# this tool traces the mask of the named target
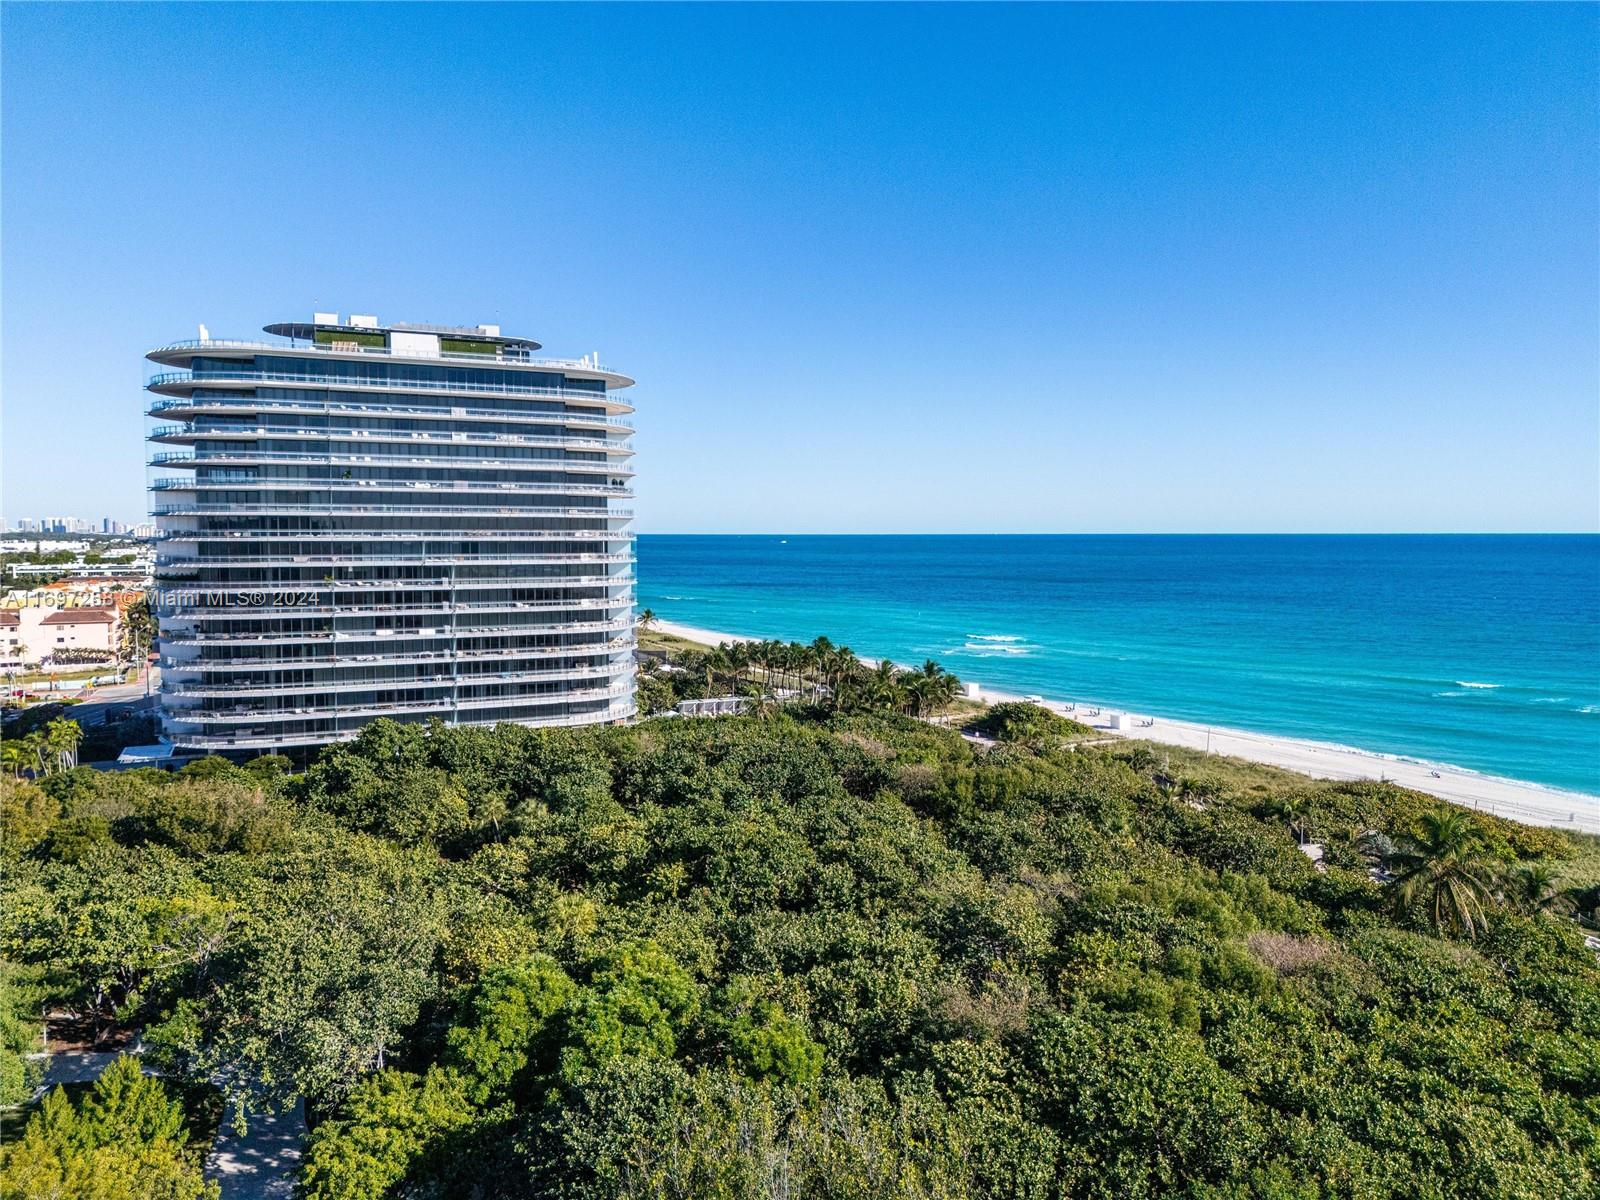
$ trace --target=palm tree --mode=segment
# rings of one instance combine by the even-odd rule
[[[77,750],[83,739],[83,732],[77,721],[57,717],[46,725],[44,733],[45,748],[56,756],[57,765],[62,769],[78,766]]]
[[[1495,891],[1495,868],[1485,849],[1479,829],[1467,813],[1443,808],[1422,815],[1416,833],[1397,838],[1397,849],[1387,862],[1395,875],[1393,896],[1396,907],[1404,912],[1420,902],[1425,905],[1438,932],[1459,931],[1472,938],[1487,926],[1485,907],[1493,902]]]
[[[646,608],[638,612],[636,621],[639,632],[646,632],[655,623],[657,618],[652,609]]]
[[[813,702],[819,700],[822,687],[829,683],[828,677],[835,655],[835,648],[830,639],[825,636],[818,636],[810,645],[810,663],[814,671]]]
[[[799,643],[790,643],[785,646],[784,653],[785,665],[791,677],[791,690],[798,696],[803,688],[806,672],[811,660],[811,653],[807,647]]]
[[[48,770],[46,754],[47,747],[45,738],[42,732],[36,731],[27,735],[23,740],[23,747],[32,763],[30,771],[36,777],[48,774]]]
[[[715,683],[715,675],[721,664],[720,648],[712,648],[707,650],[700,656],[698,665],[704,675],[705,689],[705,695],[709,697],[716,694]]]
[[[737,642],[729,646],[729,660],[734,673],[733,686],[730,690],[736,692],[748,669],[754,662],[754,647],[751,643]]]
[[[867,697],[872,706],[896,711],[905,706],[906,692],[899,679],[900,670],[891,660],[883,659],[871,674],[867,683]]]
[[[1269,803],[1267,811],[1285,822],[1299,844],[1305,844],[1309,835],[1309,814],[1306,797],[1297,795],[1291,795],[1276,798]]]
[[[0,743],[0,768],[11,774],[15,778],[19,778],[29,756],[24,743],[13,738]]]
[[[1531,914],[1543,912],[1559,912],[1567,907],[1567,901],[1561,892],[1555,872],[1544,862],[1535,862],[1521,865],[1504,877],[1502,882],[1507,901],[1522,911]]]
[[[946,670],[936,660],[926,659],[918,675],[923,681],[924,694],[930,709],[938,709],[952,702],[960,692],[960,681],[954,674]]]
[[[833,685],[835,693],[835,706],[839,708],[848,708],[853,701],[853,696],[858,678],[862,671],[861,664],[852,650],[847,646],[842,646],[833,655]]]

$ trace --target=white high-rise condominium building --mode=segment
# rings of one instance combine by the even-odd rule
[[[501,335],[498,327],[444,328],[317,313],[315,320],[266,326],[279,341],[189,340],[153,350],[146,357],[169,370],[152,377],[153,507],[159,529],[156,571],[164,732],[177,752],[286,750],[348,739],[376,717],[451,724],[560,726],[618,721],[633,715],[633,544],[630,530],[630,406],[618,393],[634,381],[589,361],[538,359],[536,341]]]

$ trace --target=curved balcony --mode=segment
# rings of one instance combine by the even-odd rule
[[[147,440],[169,444],[183,444],[196,440],[315,439],[325,441],[356,441],[378,444],[413,445],[417,443],[447,445],[511,445],[554,448],[567,451],[630,456],[635,452],[627,439],[605,439],[514,434],[462,434],[451,432],[395,431],[354,428],[320,429],[290,429],[269,426],[255,427],[197,428],[192,422],[154,427]]]
[[[371,618],[395,615],[450,615],[462,613],[530,613],[575,611],[629,607],[635,600],[631,593],[618,596],[588,597],[542,601],[490,601],[402,605],[390,604],[357,604],[283,607],[260,604],[221,602],[215,605],[174,605],[160,608],[163,621],[192,622],[214,620],[262,619],[279,620],[302,617]],[[238,589],[227,592],[230,602],[241,593]],[[572,585],[593,591],[596,584]],[[331,587],[304,589],[320,593]],[[359,595],[357,600],[371,600],[371,596]],[[253,592],[245,589],[243,595],[252,596]]]
[[[151,516],[210,515],[249,516],[272,515],[303,515],[332,516],[404,514],[409,515],[547,517],[632,520],[633,509],[605,507],[567,508],[541,506],[439,506],[339,505],[332,509],[325,503],[311,503],[295,505],[245,505],[193,502],[154,506],[151,511]]]
[[[398,692],[440,688],[459,689],[465,687],[533,683],[558,683],[597,678],[611,678],[634,669],[630,663],[539,671],[468,674],[451,673],[415,678],[384,678],[331,680],[319,683],[228,684],[162,685],[162,697],[182,700],[224,696],[244,698],[357,692],[375,690]]]
[[[272,530],[262,532],[168,529],[156,534],[157,541],[180,542],[266,545],[274,543],[315,543],[380,539],[387,542],[423,541],[444,543],[493,541],[631,544],[635,535],[625,531],[591,530],[371,530],[351,529],[320,531],[298,531]]]
[[[626,564],[634,562],[634,555],[624,553],[588,553],[550,554],[534,550],[523,553],[488,555],[438,554],[399,555],[365,554],[300,555],[294,554],[157,559],[157,569],[179,565],[219,568],[273,566],[314,567],[351,565],[363,567],[377,565],[410,566],[530,564],[555,566]]]
[[[536,636],[591,633],[613,633],[631,631],[635,622],[629,617],[612,621],[520,626],[462,626],[381,631],[353,630],[280,631],[257,633],[208,633],[200,631],[187,631],[161,635],[158,640],[161,647],[265,646],[270,645],[328,645],[335,654],[341,646],[404,640],[411,642],[465,640],[487,637]],[[204,662],[221,661],[207,658]]]
[[[553,425],[614,431],[620,435],[632,435],[636,429],[623,418],[569,411],[511,410],[410,406],[397,404],[359,405],[340,402],[310,401],[294,402],[250,397],[233,399],[204,398],[168,399],[151,402],[145,415],[155,418],[180,414],[235,415],[255,415],[263,411],[280,412],[290,415],[347,415],[390,418],[398,416],[413,420],[431,420],[457,425],[465,421],[503,422],[508,424]]]
[[[342,708],[323,705],[308,705],[291,708],[236,706],[223,710],[167,708],[162,711],[165,719],[191,725],[266,724],[270,722],[355,718],[364,719],[401,714],[445,713],[455,710],[566,706],[631,695],[634,689],[631,679],[627,683],[579,690],[527,693],[457,700],[443,699],[425,699],[363,703]]]
[[[164,716],[184,724],[218,724],[259,723],[307,719],[370,718],[401,713],[445,712],[455,709],[537,706],[548,706],[595,701],[632,694],[632,680],[624,684],[551,693],[525,693],[516,695],[460,700],[425,700],[363,704],[346,708],[323,706],[303,706],[295,708],[278,708],[238,706],[223,710],[187,709],[167,709]]]
[[[294,657],[222,659],[211,657],[188,660],[163,656],[162,668],[177,675],[201,675],[209,671],[256,671],[263,670],[322,671],[372,665],[416,665],[440,662],[465,663],[551,659],[580,659],[612,654],[635,647],[633,639],[625,638],[572,646],[479,650],[456,648],[436,651],[400,650],[385,654],[353,653],[336,642],[328,645],[328,657],[316,658]],[[458,677],[463,680],[477,678],[471,674]],[[450,640],[445,636],[423,640]]]
[[[181,370],[156,374],[146,381],[147,390],[163,395],[173,395],[199,387],[213,388],[244,387],[298,387],[345,392],[411,395],[478,396],[501,396],[583,403],[600,406],[605,413],[626,413],[636,411],[632,405],[615,398],[613,393],[496,383],[461,383],[441,380],[367,379],[260,371],[229,372]]]
[[[372,490],[466,494],[591,495],[608,497],[629,498],[634,494],[630,488],[618,485],[488,483],[470,484],[412,481],[300,480],[243,475],[229,478],[161,477],[151,481],[151,490],[166,491],[212,489],[274,491],[355,492]]]
[[[180,412],[228,415],[233,413],[252,414],[267,411],[298,415],[354,415],[380,417],[402,416],[411,419],[428,419],[453,423],[464,421],[498,421],[515,424],[561,424],[589,428],[609,429],[630,435],[636,431],[628,421],[595,413],[517,409],[510,410],[392,404],[368,405],[326,401],[291,401],[253,397],[228,399],[187,397],[156,400],[148,406],[147,415],[153,418]]]
[[[350,741],[359,735],[359,728],[335,729],[281,733],[206,734],[175,730],[169,717],[165,732],[176,748],[198,752],[259,750]],[[542,717],[518,717],[516,723],[537,728],[558,728],[617,722],[630,719],[637,715],[637,707],[629,700],[622,703],[612,703],[604,709],[575,714],[559,714]],[[412,712],[449,712],[435,706],[422,710],[405,709],[398,710],[391,706],[358,712],[353,715],[389,716],[404,719]],[[465,727],[490,726],[500,723],[504,718],[477,721],[455,717],[446,724]],[[550,708],[550,703],[536,703],[525,706],[531,708]],[[504,707],[525,707],[521,705],[508,705]]]
[[[418,580],[331,580],[303,582],[266,581],[260,584],[216,584],[197,585],[194,591],[236,594],[242,591],[267,593],[290,591],[332,592],[351,601],[351,605],[341,604],[341,611],[381,613],[385,610],[377,605],[369,609],[359,603],[372,595],[389,591],[402,592],[423,590],[461,592],[525,590],[531,582],[525,578],[476,578],[435,577]],[[629,587],[637,583],[637,577],[630,574],[542,578],[536,581],[541,588],[605,589]],[[240,608],[214,610],[224,614],[231,612],[242,615],[251,610]]]
[[[632,477],[636,471],[622,463],[575,459],[498,459],[471,457],[331,454],[312,452],[207,452],[198,455],[190,450],[155,453],[148,462],[152,466],[174,466],[191,468],[213,465],[276,463],[303,465],[357,466],[368,468],[413,468],[538,471],[550,473],[595,473],[614,476]]]
[[[263,354],[297,357],[322,356],[338,359],[387,359],[418,365],[466,366],[479,369],[530,370],[544,372],[575,373],[604,379],[610,387],[620,388],[634,385],[635,380],[590,361],[540,357],[508,345],[493,354],[449,352],[409,353],[402,350],[345,343],[338,345],[307,341],[271,342],[235,339],[190,339],[168,344],[148,352],[146,357],[154,362],[191,361],[194,357],[247,353],[252,356]]]
[[[637,583],[636,576],[628,574],[543,578],[531,581],[523,577],[431,577],[426,579],[374,580],[267,581],[257,584],[215,584],[195,585],[194,590],[201,594],[216,593],[236,595],[241,592],[271,594],[275,592],[328,592],[338,596],[341,610],[382,613],[382,607],[367,608],[361,601],[390,590],[397,592],[427,590],[456,593],[463,592],[526,590],[532,582],[542,589],[606,589],[630,587]],[[221,609],[216,611],[246,613],[247,608]]]

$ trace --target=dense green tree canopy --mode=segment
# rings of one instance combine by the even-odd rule
[[[104,1027],[144,1024],[149,1059],[177,1078],[211,1078],[246,1109],[306,1100],[313,1125],[303,1181],[306,1196],[826,1197],[1585,1198],[1600,1194],[1600,969],[1571,917],[1600,878],[1596,841],[1458,813],[1390,785],[1328,783],[1137,743],[1085,746],[1022,706],[994,717],[995,746],[882,709],[915,703],[899,691],[890,705],[804,706],[805,720],[778,715],[573,731],[427,729],[379,723],[294,776],[278,763],[103,775],[77,768],[4,784],[5,889],[0,948],[37,994]],[[6,1159],[10,1179],[81,1170],[82,1154],[135,1155],[128,1177],[180,1160],[159,1105],[94,1141],[60,1130],[115,1121],[56,1099],[38,1113]],[[797,690],[874,686],[829,645],[792,664],[775,643],[732,670],[764,679],[792,670]],[[1324,848],[1320,868],[1297,847],[1310,830]]]
[[[219,1186],[203,1180],[196,1150],[187,1139],[183,1107],[160,1082],[142,1075],[136,1059],[124,1055],[106,1070],[78,1104],[73,1103],[61,1087],[51,1092],[6,1153],[0,1172],[0,1194],[32,1200],[215,1200]]]

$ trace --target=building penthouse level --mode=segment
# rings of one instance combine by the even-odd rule
[[[269,342],[202,339],[160,347],[146,356],[164,369],[149,379],[153,516],[157,518],[156,594],[160,631],[162,724],[176,752],[267,751],[347,740],[375,717],[453,724],[559,726],[617,721],[633,715],[633,546],[630,525],[630,407],[618,394],[634,381],[591,362],[538,358],[538,343],[501,335],[498,327],[444,328],[318,313],[311,322],[268,325]]]

